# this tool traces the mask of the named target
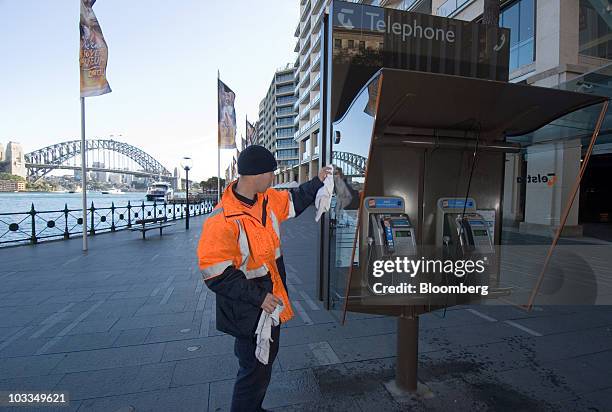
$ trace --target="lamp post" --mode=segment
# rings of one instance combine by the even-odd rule
[[[188,231],[189,227],[189,219],[190,215],[189,206],[189,180],[188,175],[189,171],[192,167],[192,161],[190,157],[184,157],[181,161],[181,167],[185,170],[186,176],[186,226],[185,226]]]

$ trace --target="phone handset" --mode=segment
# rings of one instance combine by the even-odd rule
[[[391,226],[389,220],[376,214],[372,214],[370,217],[370,221],[372,233],[372,237],[378,251],[381,256],[385,256],[394,253],[394,241]]]
[[[371,216],[370,214],[370,222],[372,230],[372,236],[374,239],[374,244],[378,246],[383,246],[384,244],[382,229],[376,215],[372,214]]]

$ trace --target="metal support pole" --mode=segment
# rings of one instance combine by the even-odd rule
[[[418,315],[410,315],[402,314],[398,319],[397,348],[396,375],[396,384],[398,388],[406,391],[413,392],[417,391],[418,348],[418,342],[419,320]]]
[[[188,179],[189,168],[187,167],[185,168],[186,174],[186,213],[187,211],[186,218],[186,228],[188,231],[189,227],[189,220],[190,216],[189,203],[189,177]]]
[[[80,97],[81,109],[81,163],[82,197],[82,251],[88,251],[87,236],[87,195],[86,197],[87,184],[86,169],[87,171],[86,158],[85,126],[85,101],[84,97]]]
[[[217,188],[217,204],[220,203],[220,161],[220,149],[218,145],[218,166],[217,183],[218,181]]]

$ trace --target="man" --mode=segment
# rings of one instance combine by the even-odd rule
[[[300,215],[314,200],[318,189],[323,186],[322,182],[330,171],[324,167],[315,178],[290,191],[278,191],[271,188],[274,178],[273,172],[277,166],[273,154],[262,146],[252,145],[243,150],[238,159],[238,180],[231,183],[224,192],[221,201],[204,222],[197,250],[199,265],[205,283],[216,295],[216,328],[235,337],[234,352],[239,362],[239,369],[234,387],[231,411],[262,411],[262,405],[270,379],[272,368],[279,346],[280,325],[272,327],[268,363],[264,364],[257,359],[255,331],[262,310],[272,314],[277,306],[283,304],[279,322],[286,322],[293,317],[293,311],[287,294],[286,275],[280,245],[280,225],[285,219]]]

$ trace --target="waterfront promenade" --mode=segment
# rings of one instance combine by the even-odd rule
[[[90,239],[90,251],[83,255],[80,239],[0,250],[0,391],[68,391],[71,403],[60,411],[227,411],[237,364],[233,354],[233,338],[215,331],[214,296],[203,284],[196,266],[195,248],[204,216],[193,218],[188,233],[181,221],[162,235],[142,240],[139,234],[126,231],[100,235]],[[281,347],[264,407],[276,410],[384,411],[405,410],[609,410],[612,400],[612,307],[543,307],[529,313],[510,307],[458,307],[421,317],[419,378],[434,392],[434,398],[397,403],[382,384],[393,377],[396,348],[395,319],[353,313],[344,327],[316,299],[316,228],[311,209],[283,226],[283,243],[289,288],[297,316],[283,327],[280,342]]]

